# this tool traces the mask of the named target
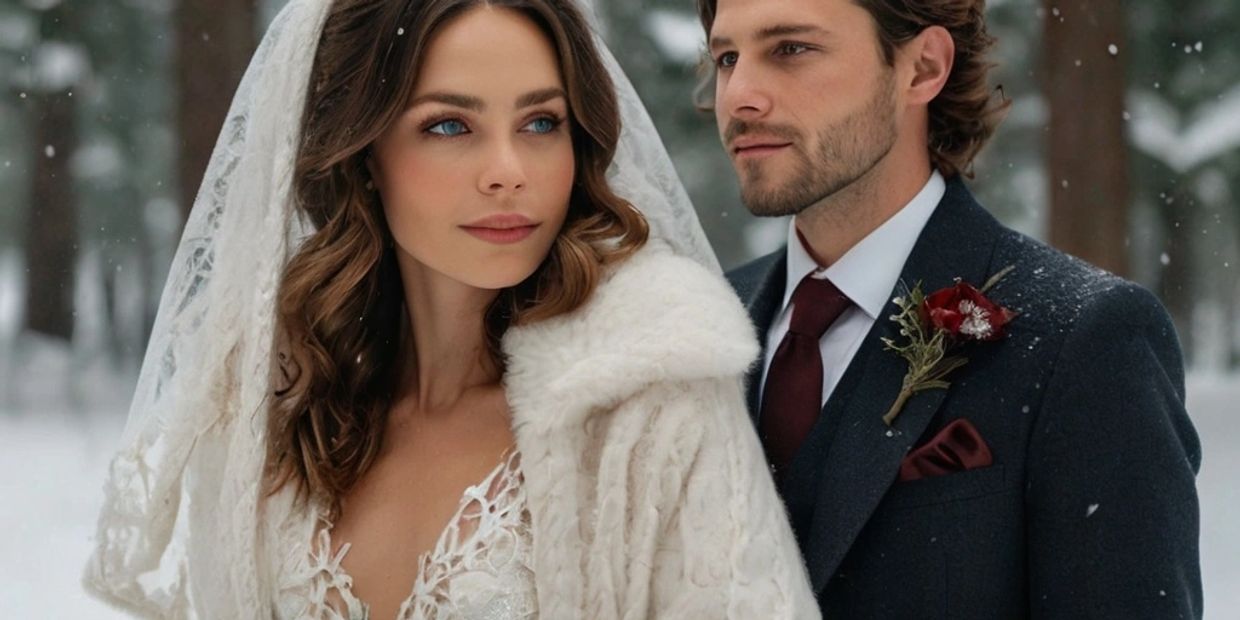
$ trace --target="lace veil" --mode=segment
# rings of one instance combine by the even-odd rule
[[[299,141],[300,117],[319,37],[331,0],[291,0],[271,24],[237,90],[171,267],[118,453],[109,468],[94,549],[82,580],[87,589],[115,605],[144,616],[164,618],[213,617],[256,617],[267,605],[254,586],[266,577],[256,555],[264,450],[265,410],[273,343],[275,298],[280,270],[309,230],[292,203],[292,174]],[[615,191],[638,208],[650,222],[652,238],[720,273],[720,269],[662,143],[634,88],[600,39],[598,45],[618,92],[623,129],[609,177]]]

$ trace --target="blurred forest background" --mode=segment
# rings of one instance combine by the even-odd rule
[[[133,384],[173,251],[234,89],[266,25],[284,0],[0,0],[0,413],[12,417],[47,411],[67,412],[66,428],[100,428],[104,438],[47,444],[56,456],[92,452],[87,488],[94,494]],[[1240,49],[1240,2],[1233,0],[989,0],[990,29],[998,38],[996,82],[1015,105],[977,165],[973,187],[983,203],[1007,224],[1154,289],[1173,314],[1194,376],[1231,376],[1228,385],[1240,385]],[[695,111],[692,100],[705,43],[690,0],[591,0],[602,30],[653,115],[725,268],[779,247],[786,231],[784,222],[755,220],[743,207],[711,116]],[[36,454],[12,450],[25,434],[44,438],[52,429],[20,426],[0,430],[0,453]],[[1236,424],[1220,419],[1214,437],[1229,436],[1223,461],[1240,465]],[[0,538],[0,558],[26,552],[7,536]],[[111,421],[80,423],[81,411],[105,411]],[[1231,396],[1217,398],[1219,413],[1234,406]],[[21,519],[0,509],[0,524]],[[1225,491],[1234,510],[1240,507],[1235,491]],[[21,469],[23,456],[0,464]],[[1228,544],[1240,554],[1240,534]],[[1240,586],[1240,569],[1227,577]]]
[[[42,344],[70,346],[78,367],[99,362],[132,368],[138,363],[175,244],[235,85],[279,0],[0,0],[0,351],[0,387],[13,386],[13,368],[32,335]],[[1220,371],[1240,366],[1240,39],[1240,3],[1229,0],[1073,0],[990,0],[991,29],[999,39],[997,82],[1015,105],[976,167],[975,189],[987,206],[1008,224],[1154,289],[1172,312],[1193,368]],[[720,149],[712,117],[695,111],[691,100],[704,43],[690,0],[593,0],[605,34],[650,109],[725,268],[777,247],[785,229],[781,222],[752,219],[740,204],[729,164]]]

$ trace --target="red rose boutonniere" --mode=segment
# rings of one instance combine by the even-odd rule
[[[935,292],[927,296],[923,294],[919,282],[907,295],[893,300],[901,311],[889,318],[900,326],[900,336],[907,338],[908,343],[898,344],[890,338],[883,338],[886,349],[895,351],[908,361],[909,368],[896,401],[884,416],[883,421],[890,427],[911,395],[929,389],[946,389],[951,384],[945,380],[949,374],[967,363],[967,357],[955,354],[960,347],[971,342],[987,342],[999,340],[1006,335],[1006,325],[1018,315],[986,298],[985,293],[1015,268],[1010,266],[994,275],[980,290],[958,279],[955,285]]]

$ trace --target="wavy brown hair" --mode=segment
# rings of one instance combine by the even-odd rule
[[[640,213],[613,193],[605,178],[621,132],[614,87],[595,47],[588,24],[570,0],[338,0],[332,5],[319,41],[303,117],[302,138],[292,180],[298,208],[315,230],[285,266],[277,301],[276,389],[269,408],[266,489],[273,494],[291,482],[298,486],[298,496],[324,501],[335,516],[341,500],[374,462],[400,376],[402,340],[408,337],[406,309],[392,239],[377,192],[369,191],[365,159],[368,148],[407,107],[430,36],[452,20],[478,5],[517,9],[539,26],[554,46],[566,86],[576,170],[566,221],[543,264],[525,281],[501,292],[486,312],[483,326],[490,356],[499,368],[505,366],[499,340],[510,325],[534,322],[575,310],[587,301],[600,278],[602,266],[629,256],[646,242],[649,227]]]
[[[850,0],[867,11],[876,23],[880,47],[888,65],[894,65],[896,48],[914,38],[929,26],[941,26],[949,32],[955,44],[955,56],[952,71],[942,91],[929,105],[929,152],[932,164],[948,179],[962,174],[972,179],[972,161],[993,135],[1011,103],[1002,93],[1002,86],[992,89],[988,83],[988,74],[996,65],[987,57],[997,39],[988,33],[985,18],[985,0]],[[717,0],[697,0],[698,13],[706,33],[710,33],[716,14]],[[713,77],[713,71],[707,69],[707,78]],[[697,92],[704,94],[705,86]]]

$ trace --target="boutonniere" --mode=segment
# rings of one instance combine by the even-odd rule
[[[889,338],[882,338],[886,350],[894,350],[910,364],[899,395],[882,420],[890,427],[909,398],[919,392],[931,389],[947,389],[951,384],[945,379],[949,374],[967,363],[968,359],[957,353],[962,346],[970,343],[995,341],[1004,337],[1007,324],[1016,317],[1016,313],[995,303],[986,297],[985,293],[1013,270],[1015,266],[1009,266],[991,277],[980,290],[957,279],[955,285],[924,296],[919,282],[907,294],[892,300],[901,311],[889,318],[898,324],[900,336],[908,339],[902,346]]]

